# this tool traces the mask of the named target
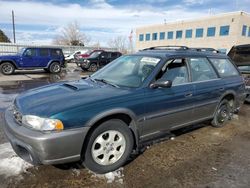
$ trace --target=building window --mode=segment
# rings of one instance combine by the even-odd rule
[[[150,34],[146,34],[146,41],[149,41],[150,39]]]
[[[242,30],[242,36],[246,36],[247,32],[247,26],[245,25],[243,25]]]
[[[182,37],[182,31],[180,30],[178,31],[176,31],[176,39],[181,39]]]
[[[153,33],[152,36],[152,40],[157,40],[157,33]]]
[[[248,37],[250,37],[250,26],[248,29]]]
[[[230,26],[228,25],[226,26],[221,26],[220,29],[220,36],[225,36],[229,35]]]
[[[145,35],[141,34],[139,36],[139,41],[143,41],[144,40],[144,36]]]
[[[171,32],[168,32],[168,34],[167,38],[169,39],[173,39],[173,31],[169,31]]]
[[[215,36],[216,28],[214,27],[210,27],[208,28],[207,29],[207,37],[211,37]]]
[[[185,37],[188,38],[192,38],[192,29],[188,29],[187,31],[186,29]]]
[[[196,38],[202,38],[203,36],[203,28],[197,28],[196,31]]]
[[[165,38],[165,32],[160,32],[160,40],[164,40]]]

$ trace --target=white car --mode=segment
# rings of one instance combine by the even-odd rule
[[[73,53],[66,56],[65,57],[65,61],[70,62],[75,59],[75,55],[77,55],[84,54],[88,52],[88,50],[79,50],[77,51],[76,51]]]

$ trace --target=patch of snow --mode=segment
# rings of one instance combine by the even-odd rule
[[[236,120],[240,119],[238,118],[240,117],[236,114],[234,114],[232,118]]]
[[[80,174],[80,170],[78,169],[72,169],[74,175],[75,174],[77,176],[81,175]]]
[[[16,155],[11,146],[10,143],[5,143],[0,145],[0,175],[2,175],[6,177],[15,176],[16,176],[22,173],[22,172],[26,172],[27,169],[31,167],[32,167],[32,165],[26,162]]]
[[[215,171],[217,171],[217,168],[213,167],[211,168]]]
[[[100,178],[102,179],[106,179],[107,181],[107,183],[111,183],[116,182],[122,184],[123,184],[123,179],[124,175],[123,172],[123,168],[120,168],[115,171],[106,173],[107,174],[95,174],[95,173],[91,176],[94,177]]]

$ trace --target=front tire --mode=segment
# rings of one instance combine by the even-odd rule
[[[120,167],[125,164],[131,153],[133,148],[134,142],[133,136],[131,131],[127,125],[121,120],[117,119],[113,119],[103,123],[95,129],[91,134],[88,140],[86,147],[83,151],[82,158],[84,166],[85,166],[93,172],[101,174],[116,170]]]
[[[223,100],[222,100],[217,108],[216,112],[215,113],[214,117],[211,123],[213,127],[223,127],[230,119],[231,121],[231,119],[233,112],[233,107],[231,106],[229,101],[225,99]]]
[[[95,63],[91,63],[89,69],[88,70],[92,72],[96,72],[98,69],[97,64]]]
[[[62,72],[61,71],[61,67],[59,63],[57,62],[53,62],[49,67],[49,72],[54,74]]]
[[[10,75],[14,73],[15,69],[14,65],[12,63],[6,62],[4,64],[3,62],[0,66],[0,70],[2,74],[6,75]]]

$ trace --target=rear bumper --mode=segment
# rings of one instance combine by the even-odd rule
[[[83,142],[89,128],[88,127],[62,131],[58,132],[45,133],[33,130],[17,124],[12,115],[12,111],[8,108],[5,112],[4,120],[5,119],[3,128],[5,133],[11,144],[15,152],[22,158],[28,162],[36,165],[39,164],[60,164],[64,163],[73,162],[80,160]]]

